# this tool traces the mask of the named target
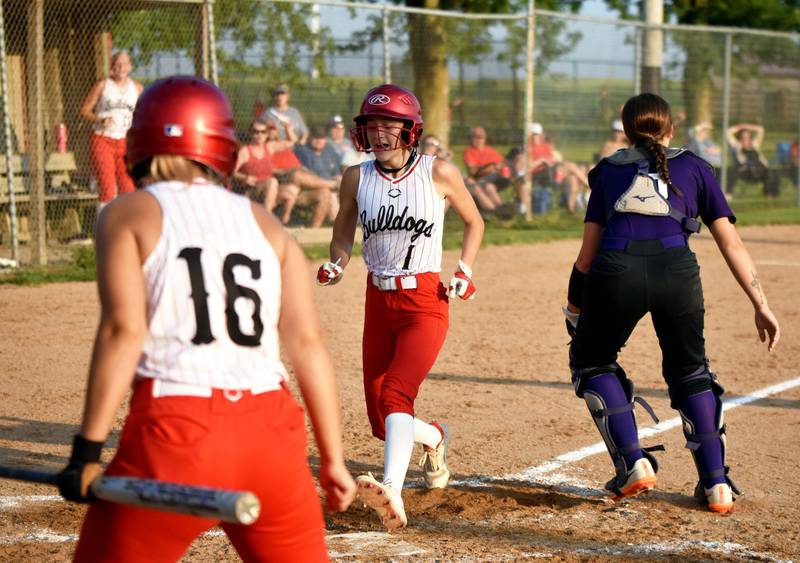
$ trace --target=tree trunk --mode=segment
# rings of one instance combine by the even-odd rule
[[[444,18],[433,16],[414,14],[409,14],[409,25],[411,32],[410,49],[414,75],[414,91],[421,103],[424,120],[424,130],[439,137],[445,145],[449,145],[450,120],[449,113],[449,80],[445,47],[446,31]],[[425,0],[425,8],[439,8],[439,0]]]
[[[712,100],[713,84],[711,78],[713,66],[708,60],[708,52],[709,46],[702,42],[689,43],[685,46],[687,58],[684,69],[684,77],[683,86],[687,120],[686,126],[691,127],[703,121],[711,122],[713,117],[712,108]]]

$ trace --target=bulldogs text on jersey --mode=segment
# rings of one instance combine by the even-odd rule
[[[410,170],[398,178],[391,178],[380,171],[373,160],[361,164],[357,196],[358,210],[363,236],[362,255],[369,271],[382,276],[411,275],[426,272],[439,272],[441,268],[442,237],[444,213],[444,201],[436,191],[432,177],[432,168],[435,156],[419,155]]]

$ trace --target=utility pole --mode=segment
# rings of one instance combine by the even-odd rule
[[[311,5],[311,15],[309,29],[312,35],[312,39],[311,54],[309,68],[309,77],[312,79],[319,79],[319,70],[317,67],[317,59],[319,55],[320,44],[319,42],[320,20],[320,5],[316,3]]]
[[[528,0],[527,29],[526,85],[525,100],[525,120],[523,128],[523,149],[524,153],[523,160],[524,180],[523,199],[520,203],[520,210],[524,215],[526,221],[532,220],[532,184],[529,169],[530,152],[529,127],[534,117],[534,99],[535,67],[534,56],[535,52],[536,0]]]
[[[663,24],[664,9],[663,0],[643,0],[644,10],[644,19],[647,25],[645,31],[643,55],[643,63],[641,75],[641,91],[658,94],[660,89],[660,80],[663,55],[663,33],[662,29],[650,26]]]

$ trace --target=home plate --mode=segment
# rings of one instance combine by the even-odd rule
[[[425,553],[425,550],[410,543],[399,539],[397,535],[384,532],[359,532],[330,535],[326,537],[329,555],[332,559],[339,558],[366,556],[383,560],[394,557],[405,557]]]

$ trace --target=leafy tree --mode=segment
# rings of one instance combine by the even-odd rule
[[[273,76],[296,86],[307,78],[308,68],[304,61],[313,56],[312,64],[324,85],[333,89],[337,83],[326,70],[326,58],[344,50],[362,49],[370,42],[379,42],[382,34],[382,19],[378,15],[369,17],[370,24],[346,45],[336,47],[329,28],[323,24],[315,35],[311,30],[312,6],[308,4],[275,3],[262,0],[215,0],[214,11],[221,76],[261,75],[271,82]],[[448,74],[448,57],[462,66],[477,63],[492,55],[509,66],[515,75],[524,65],[525,41],[525,24],[521,20],[507,26],[506,49],[500,54],[493,54],[491,27],[497,23],[426,15],[410,14],[391,18],[396,30],[391,39],[395,45],[407,42],[408,58],[413,74],[413,87],[425,108],[426,130],[437,134],[447,141],[449,133],[450,78]],[[111,20],[111,30],[116,46],[130,50],[136,58],[146,63],[158,52],[182,52],[193,57],[197,37],[199,6],[161,6],[156,10],[118,11]],[[474,13],[526,13],[527,0],[392,0],[408,6]],[[576,35],[563,33],[564,23],[540,17],[537,27],[537,69],[541,72],[552,58],[568,51],[577,39]],[[537,0],[538,8],[578,10],[583,0]],[[521,97],[515,80],[514,112],[519,112]],[[258,60],[246,59],[254,52],[258,53]],[[226,88],[236,88],[232,82]]]
[[[458,57],[459,62],[466,63],[473,62],[478,55],[486,55],[489,51],[487,33],[468,34],[476,24],[452,23],[450,18],[421,14],[409,14],[407,18],[410,40],[409,44],[410,56],[414,71],[414,89],[425,109],[426,129],[448,142],[449,136],[449,111],[450,87],[447,63],[448,55]],[[412,7],[478,13],[526,13],[528,3],[524,0],[405,0],[405,5]],[[568,50],[568,40],[562,42],[555,38],[555,31],[559,26],[555,21],[537,24],[537,37],[541,42],[537,47],[537,59],[562,53]],[[509,62],[513,73],[521,66],[520,56],[525,50],[525,26],[517,24],[509,27],[509,51],[501,60]],[[583,0],[537,0],[537,7],[547,9],[567,9],[577,12]],[[551,32],[545,36],[538,35],[542,30]]]
[[[115,47],[129,51],[135,59],[145,64],[150,62],[154,54],[159,51],[183,51],[191,56],[194,52],[195,34],[195,23],[192,13],[197,11],[198,6],[172,6],[168,5],[157,10],[145,9],[130,11],[119,11],[111,17],[110,28]]]
[[[308,75],[308,69],[301,65],[303,58],[312,57],[312,65],[326,85],[331,85],[331,77],[326,71],[325,60],[335,49],[330,29],[323,25],[313,34],[309,26],[312,16],[312,6],[308,4],[273,3],[262,0],[215,0],[214,11],[218,60],[221,66],[221,75],[248,71],[268,77],[279,76],[282,82],[297,83]],[[147,64],[157,52],[182,52],[193,57],[197,36],[201,4],[181,6],[166,6],[155,9],[127,11],[121,10],[112,16],[110,26],[115,46],[129,50],[139,60]],[[260,59],[254,62],[247,62],[245,55],[254,51],[259,53]]]
[[[674,16],[680,24],[706,25],[763,29],[782,31],[800,31],[800,0],[665,0],[665,20]],[[683,83],[684,97],[689,123],[712,120],[712,108],[713,78],[723,73],[723,38],[721,34],[690,32],[671,33],[676,44],[686,52],[686,61],[683,68]],[[737,49],[735,69],[740,77],[752,76],[757,66],[766,62],[797,67],[800,54],[797,43],[787,40],[740,35],[735,38]],[[632,18],[631,3],[625,0],[607,0],[608,5],[619,12],[622,17]]]

